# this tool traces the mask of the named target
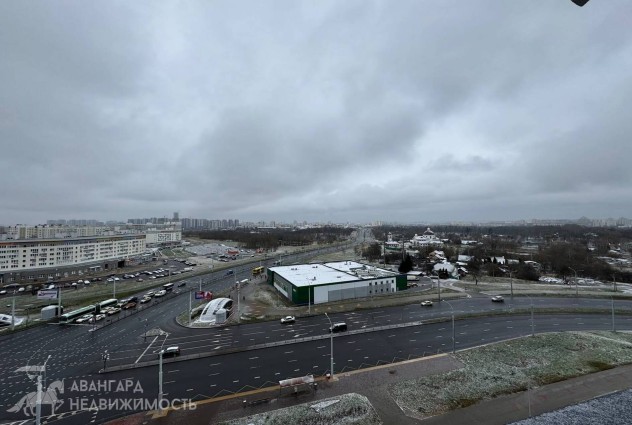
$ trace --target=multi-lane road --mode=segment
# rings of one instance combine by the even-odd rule
[[[88,326],[68,326],[46,325],[0,337],[0,422],[32,423],[31,408],[35,403],[27,396],[35,391],[37,372],[28,373],[20,368],[46,364],[43,413],[49,423],[66,424],[98,423],[151,406],[158,396],[158,353],[163,346],[178,345],[182,351],[180,358],[167,360],[163,366],[163,399],[168,400],[199,400],[223,394],[276,384],[282,379],[310,374],[323,375],[329,371],[330,359],[329,320],[323,316],[299,317],[295,324],[283,325],[276,321],[209,329],[190,329],[179,326],[173,318],[188,308],[187,293],[173,297],[131,316],[94,331]],[[435,303],[432,307],[421,307],[417,304],[387,308],[381,307],[329,315],[332,321],[346,321],[349,331],[334,335],[334,373],[410,358],[475,346],[531,333],[570,330],[612,329],[611,300],[564,298],[507,298],[504,303],[492,303],[488,297],[472,297]],[[618,329],[632,329],[632,317],[621,312],[632,311],[632,301],[616,300],[614,326]],[[217,272],[204,278],[207,290],[220,291],[234,285],[235,277]],[[238,279],[250,271],[251,265],[234,268]],[[480,315],[486,313],[516,313],[512,315]],[[561,314],[552,309],[567,309],[569,313]],[[452,313],[456,318],[453,334],[451,319]],[[55,415],[51,416],[51,402],[55,403]],[[197,284],[197,278],[190,278],[191,286]],[[532,304],[534,308],[533,321],[530,312]],[[104,361],[106,349],[110,358]],[[599,313],[587,313],[591,308]]]

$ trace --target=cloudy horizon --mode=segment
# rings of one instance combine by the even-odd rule
[[[628,164],[632,146],[626,139],[632,128],[628,113],[632,89],[630,73],[632,62],[632,3],[623,0],[591,1],[581,9],[567,0],[553,2],[455,1],[336,1],[300,2],[286,0],[253,2],[151,2],[9,1],[0,3],[0,48],[4,55],[0,69],[0,136],[3,140],[0,224],[37,224],[60,218],[119,220],[138,217],[162,217],[178,210],[180,217],[236,218],[242,221],[429,222],[632,217],[632,168]]]

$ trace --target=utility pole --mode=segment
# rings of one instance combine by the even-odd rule
[[[437,276],[437,280],[438,294],[438,301],[441,302],[441,298],[440,283],[440,278],[441,277]]]
[[[158,399],[157,401],[158,405],[158,409],[162,410],[163,390],[163,356],[164,350],[161,348],[159,355],[159,386]]]
[[[614,302],[614,298],[612,298],[612,305],[611,309],[612,319],[612,331],[615,332],[616,332],[615,323],[615,313]]]
[[[41,415],[42,393],[42,374],[45,373],[46,365],[51,356],[49,355],[47,359],[42,367],[39,371],[37,378],[37,387],[36,410],[36,414],[35,425],[41,425]]]
[[[193,291],[189,290],[189,317],[188,324],[191,325],[191,313],[192,307],[191,292]]]
[[[576,297],[578,297],[578,282],[577,271],[571,267],[567,267],[574,272],[575,276],[575,283],[576,293]]]
[[[333,346],[333,326],[332,322],[327,313],[324,314],[327,318],[330,324],[330,329],[329,327],[330,333],[330,339],[331,343],[330,354],[330,371],[331,381],[335,380],[334,379],[334,367]]]
[[[15,291],[14,289],[12,300],[12,307],[11,318],[11,322],[12,330],[16,329],[15,328]]]
[[[61,287],[58,286],[58,295],[57,293],[58,298],[58,302],[57,317],[60,317],[62,313],[61,307],[62,309],[61,300],[61,293],[62,295]],[[28,314],[27,315],[28,317]]]

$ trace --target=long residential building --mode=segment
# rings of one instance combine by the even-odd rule
[[[34,239],[0,240],[0,282],[6,283],[15,281],[36,280],[39,276],[37,271],[56,270],[54,279],[59,276],[58,270],[62,269],[66,273],[95,271],[116,268],[118,263],[134,257],[141,257],[146,251],[146,234],[137,234],[133,235],[121,235],[63,239]]]

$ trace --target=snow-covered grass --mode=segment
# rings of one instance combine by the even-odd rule
[[[368,399],[364,396],[354,393],[348,393],[340,396],[271,411],[237,419],[222,422],[218,425],[284,425],[288,424],[297,425],[327,425],[342,424],[365,425],[375,425],[382,424],[381,420]]]
[[[531,387],[550,383],[632,362],[632,335],[624,333],[604,332],[570,332],[538,335],[486,346],[457,353],[456,357],[465,365],[461,368],[444,374],[396,383],[389,387],[389,393],[402,409],[414,416],[422,417],[440,413],[456,408],[465,407],[484,399],[492,398],[501,395],[525,390]]]
[[[632,423],[632,389],[601,397],[582,403],[564,408],[556,411],[543,414],[529,419],[514,423],[514,425],[573,425],[577,424],[588,425],[601,425],[608,424],[615,425]]]

